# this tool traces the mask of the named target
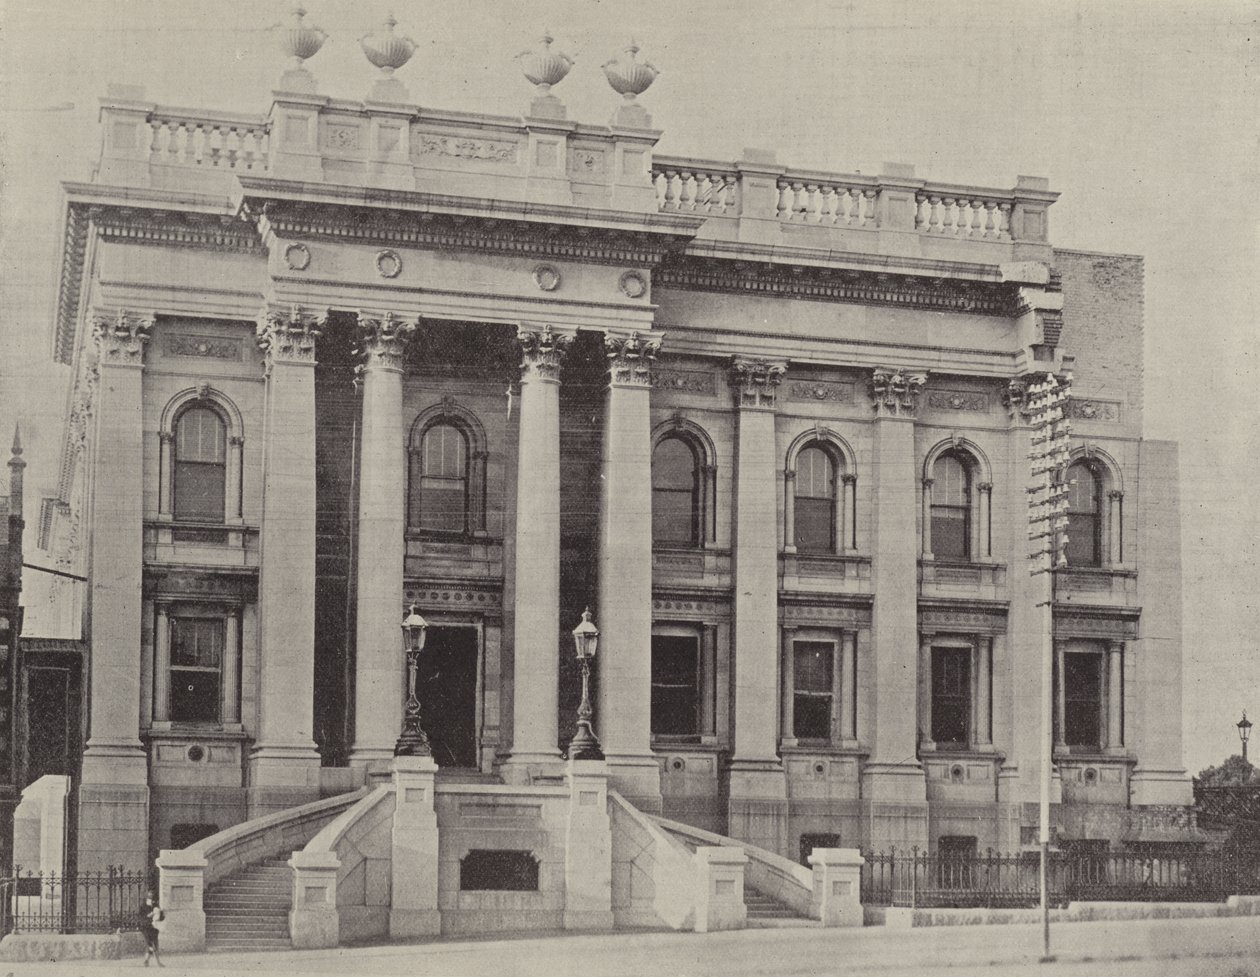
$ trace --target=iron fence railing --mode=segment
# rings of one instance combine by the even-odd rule
[[[1260,894],[1260,848],[1234,848],[1227,850],[1177,852],[1051,852],[1048,868],[1048,891],[1051,904],[1057,906],[1076,901],[1221,901],[1231,895]],[[1038,851],[1010,853],[943,854],[915,849],[865,853],[862,881],[863,904],[917,908],[956,907],[1018,908],[1038,905],[1040,896]]]
[[[151,882],[145,874],[112,867],[98,872],[88,872],[71,875],[26,871],[19,867],[0,875],[0,930],[4,933],[105,933],[138,929],[141,909]]]

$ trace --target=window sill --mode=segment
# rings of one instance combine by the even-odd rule
[[[705,735],[673,735],[653,734],[650,739],[650,746],[653,750],[670,751],[676,751],[683,750],[701,752],[719,752],[724,748],[718,744],[715,736]]]
[[[946,744],[920,743],[919,748],[919,756],[929,756],[933,758],[948,759],[979,759],[990,760],[1004,756],[993,744],[983,745],[961,746],[953,744]]]
[[[174,722],[154,722],[142,733],[152,740],[184,740],[191,739],[233,741],[242,741],[249,738],[240,723],[233,724]]]
[[[869,749],[863,746],[857,741],[842,741],[838,743],[833,741],[800,739],[793,741],[781,741],[779,747],[780,754],[784,756],[796,755],[863,756],[869,755]]]

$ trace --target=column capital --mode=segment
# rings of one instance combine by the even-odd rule
[[[841,476],[841,480],[844,485],[852,486],[856,484],[857,476],[855,473],[845,473]]]
[[[174,440],[174,435],[173,431],[164,430],[159,432],[159,439],[162,444],[171,444]]]
[[[1124,640],[1115,639],[1108,641],[1108,649],[1111,654],[1119,654],[1123,652],[1125,644]]]
[[[93,333],[98,349],[102,364],[117,365],[143,366],[144,350],[155,322],[153,313],[137,314],[124,309],[114,310],[95,310],[91,316]]]
[[[328,316],[328,310],[310,310],[294,304],[290,306],[266,305],[260,313],[256,323],[256,339],[259,347],[264,353],[268,368],[275,362],[314,365],[316,342],[321,335]]]
[[[991,494],[993,487],[992,483],[986,482],[982,482],[977,485],[977,490],[983,494]]]
[[[736,392],[737,406],[744,408],[760,408],[775,409],[777,390],[786,372],[787,366],[786,362],[735,356],[730,367],[730,382]]]
[[[1008,381],[1001,394],[1002,401],[1012,420],[1028,420],[1031,415],[1028,391],[1029,382],[1019,377]]]
[[[928,378],[927,371],[912,371],[901,368],[876,367],[872,372],[869,389],[876,415],[891,417],[914,417],[917,411],[918,401]]]
[[[359,350],[363,357],[363,368],[368,369],[379,368],[399,371],[403,370],[403,359],[407,345],[418,327],[418,322],[403,318],[391,311],[375,312],[359,310],[357,316],[359,335]]]
[[[522,380],[539,379],[558,382],[563,359],[573,340],[573,336],[553,331],[551,325],[545,324],[540,327],[522,325],[518,330],[518,338],[522,351]]]
[[[926,490],[931,490],[934,484],[934,478],[930,477],[924,477],[921,481],[922,486]]]
[[[1114,489],[1107,492],[1108,499],[1114,502],[1123,500],[1124,495],[1123,490]]]
[[[650,387],[652,365],[662,343],[663,333],[633,331],[628,336],[622,335],[606,334],[604,341],[609,364],[610,384],[619,386]]]

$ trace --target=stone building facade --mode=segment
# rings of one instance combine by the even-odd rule
[[[429,622],[419,693],[442,776],[543,784],[558,775],[579,692],[570,632],[588,604],[600,631],[594,716],[615,789],[637,806],[794,857],[813,846],[1017,848],[1036,839],[1040,614],[1027,558],[1028,382],[1074,358],[1072,544],[1056,590],[1055,822],[1062,842],[1123,843],[1191,800],[1180,754],[1181,639],[1177,449],[1142,437],[1142,260],[1052,246],[1047,182],[1022,176],[1010,190],[941,184],[889,163],[877,177],[797,171],[764,151],[723,163],[659,156],[647,112],[631,97],[606,126],[572,122],[546,85],[521,118],[417,108],[390,78],[362,102],[318,95],[305,69],[293,69],[260,117],[168,109],[121,88],[102,101],[102,155],[92,182],[66,185],[65,242],[54,356],[75,369],[60,498],[44,529],[66,564],[86,572],[83,755],[77,778],[77,864],[140,863],[218,829],[364,783],[386,766],[399,732],[405,670],[399,625],[410,604]]]

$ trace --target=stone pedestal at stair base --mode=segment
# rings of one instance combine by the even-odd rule
[[[207,860],[200,855],[184,850],[162,850],[157,861],[159,876],[158,900],[165,914],[165,925],[161,931],[160,943],[162,951],[175,952],[200,952],[205,949],[206,935],[206,919],[203,905],[204,877]]]
[[[292,907],[289,916],[290,938],[294,949],[315,949],[336,947],[339,942],[339,919],[337,907],[337,874],[341,863],[333,851],[293,852],[289,862],[294,872]]]
[[[788,847],[788,806],[786,776],[779,761],[748,761],[734,760],[729,767],[728,828],[731,837],[757,846],[785,857],[791,857]]]
[[[608,770],[605,761],[570,760],[566,778],[571,792],[566,832],[564,928],[569,929],[612,929],[612,838],[607,795]]]
[[[438,935],[442,929],[438,903],[439,839],[434,795],[437,766],[431,757],[395,757],[392,766],[396,797],[392,841],[391,901],[389,933],[392,938]]]
[[[697,848],[694,857],[696,867],[695,932],[709,932],[746,928],[747,911],[744,899],[744,876],[748,858],[742,849],[731,846],[702,846]]]
[[[813,870],[813,895],[811,901],[811,916],[819,919],[825,927],[861,927],[864,921],[861,899],[861,869],[865,861],[858,849],[814,849],[807,859]]]

